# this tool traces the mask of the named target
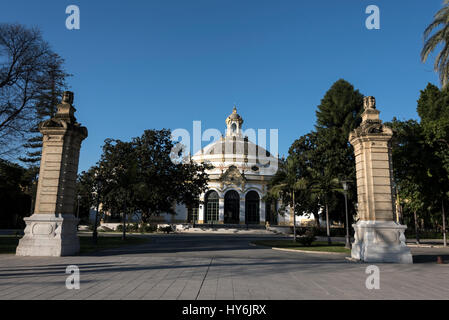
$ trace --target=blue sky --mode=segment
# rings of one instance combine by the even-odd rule
[[[75,98],[78,121],[89,128],[89,136],[83,143],[80,159],[80,171],[98,162],[104,138],[116,138],[126,140],[142,134],[145,129],[184,128],[192,132],[192,121],[201,119],[203,129],[216,128],[224,131],[226,118],[235,103],[245,121],[244,128],[279,129],[279,154],[286,154],[293,141],[314,128],[316,108],[324,94],[337,79],[344,78],[366,95],[375,95],[382,120],[417,118],[416,101],[428,82],[438,84],[438,77],[433,71],[433,60],[422,65],[419,54],[423,43],[423,31],[442,4],[443,0],[342,0],[300,1],[268,0],[199,0],[121,1],[3,0],[1,4],[0,22],[16,22],[41,28],[45,38],[66,61],[66,69],[75,76],[68,80]],[[79,5],[81,13],[81,29],[69,31],[65,26],[65,8],[71,4]],[[365,8],[372,3],[380,8],[380,30],[366,30],[365,25]]]

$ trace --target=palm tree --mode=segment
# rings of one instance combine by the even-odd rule
[[[330,229],[329,216],[329,199],[332,193],[337,192],[343,192],[339,179],[333,178],[328,169],[326,168],[322,171],[317,170],[309,168],[311,178],[309,182],[308,190],[310,191],[311,195],[318,197],[320,204],[325,206],[326,223],[327,239],[329,246],[331,243]]]
[[[308,185],[307,180],[303,177],[298,177],[296,170],[295,159],[289,158],[285,163],[281,163],[280,167],[278,171],[273,179],[270,184],[270,188],[264,200],[273,199],[277,200],[282,199],[290,206],[290,210],[293,216],[293,235],[294,233],[293,241],[296,242],[296,213],[297,203],[295,199],[295,195],[299,190],[303,190],[307,189]]]
[[[424,46],[421,52],[421,61],[425,63],[430,53],[434,51],[439,44],[443,44],[443,47],[439,53],[435,60],[434,67],[435,72],[439,73],[440,81],[443,88],[447,86],[449,79],[449,8],[449,0],[445,0],[443,4],[443,8],[441,9],[435,14],[433,22],[424,30]],[[443,27],[432,35],[430,34],[440,25]]]
[[[344,193],[339,179],[333,177],[328,167],[323,170],[318,170],[307,166],[306,172],[298,172],[298,166],[295,158],[289,157],[286,162],[281,162],[278,171],[270,183],[270,187],[265,200],[272,199],[283,199],[284,205],[288,204],[293,215],[293,228],[294,236],[293,240],[296,241],[296,211],[301,212],[302,204],[297,202],[298,196],[307,201],[316,202],[320,207],[324,209],[326,218],[327,240],[329,245],[331,245],[329,213],[329,200],[335,192]]]

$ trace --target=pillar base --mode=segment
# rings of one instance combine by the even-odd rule
[[[16,256],[64,256],[77,254],[80,248],[79,239],[77,235],[77,225],[79,220],[72,214],[65,214],[61,215],[51,214],[35,214],[30,217],[24,219],[26,223],[25,233],[24,237],[20,239],[16,252]]]
[[[396,223],[392,221],[360,221],[353,225],[355,232],[355,240],[352,246],[351,255],[352,259],[366,262],[383,263],[413,263],[412,256],[410,250],[406,245],[404,232],[407,227]]]

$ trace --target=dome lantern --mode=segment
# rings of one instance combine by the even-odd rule
[[[237,109],[235,105],[234,106],[233,111],[226,119],[226,123],[227,127],[226,136],[233,136],[240,137],[242,136],[241,132],[241,128],[243,123],[243,120],[241,116],[237,113]]]

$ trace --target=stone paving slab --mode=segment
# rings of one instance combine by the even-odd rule
[[[380,271],[380,290],[368,290],[365,285],[367,264],[347,262],[344,255],[312,255],[304,253],[278,251],[263,247],[249,245],[250,240],[277,239],[270,235],[216,235],[179,234],[175,235],[153,235],[150,243],[130,248],[113,249],[89,255],[57,258],[33,257],[17,257],[13,255],[0,255],[0,300],[14,299],[25,300],[31,299],[48,300],[71,299],[141,299],[194,300],[213,299],[240,300],[333,299],[449,299],[449,264],[436,265],[436,256],[441,255],[449,263],[449,248],[411,248],[417,263],[410,265],[388,264],[378,264]],[[79,290],[69,290],[64,286],[67,276],[65,272],[67,265],[78,265],[81,281]]]

